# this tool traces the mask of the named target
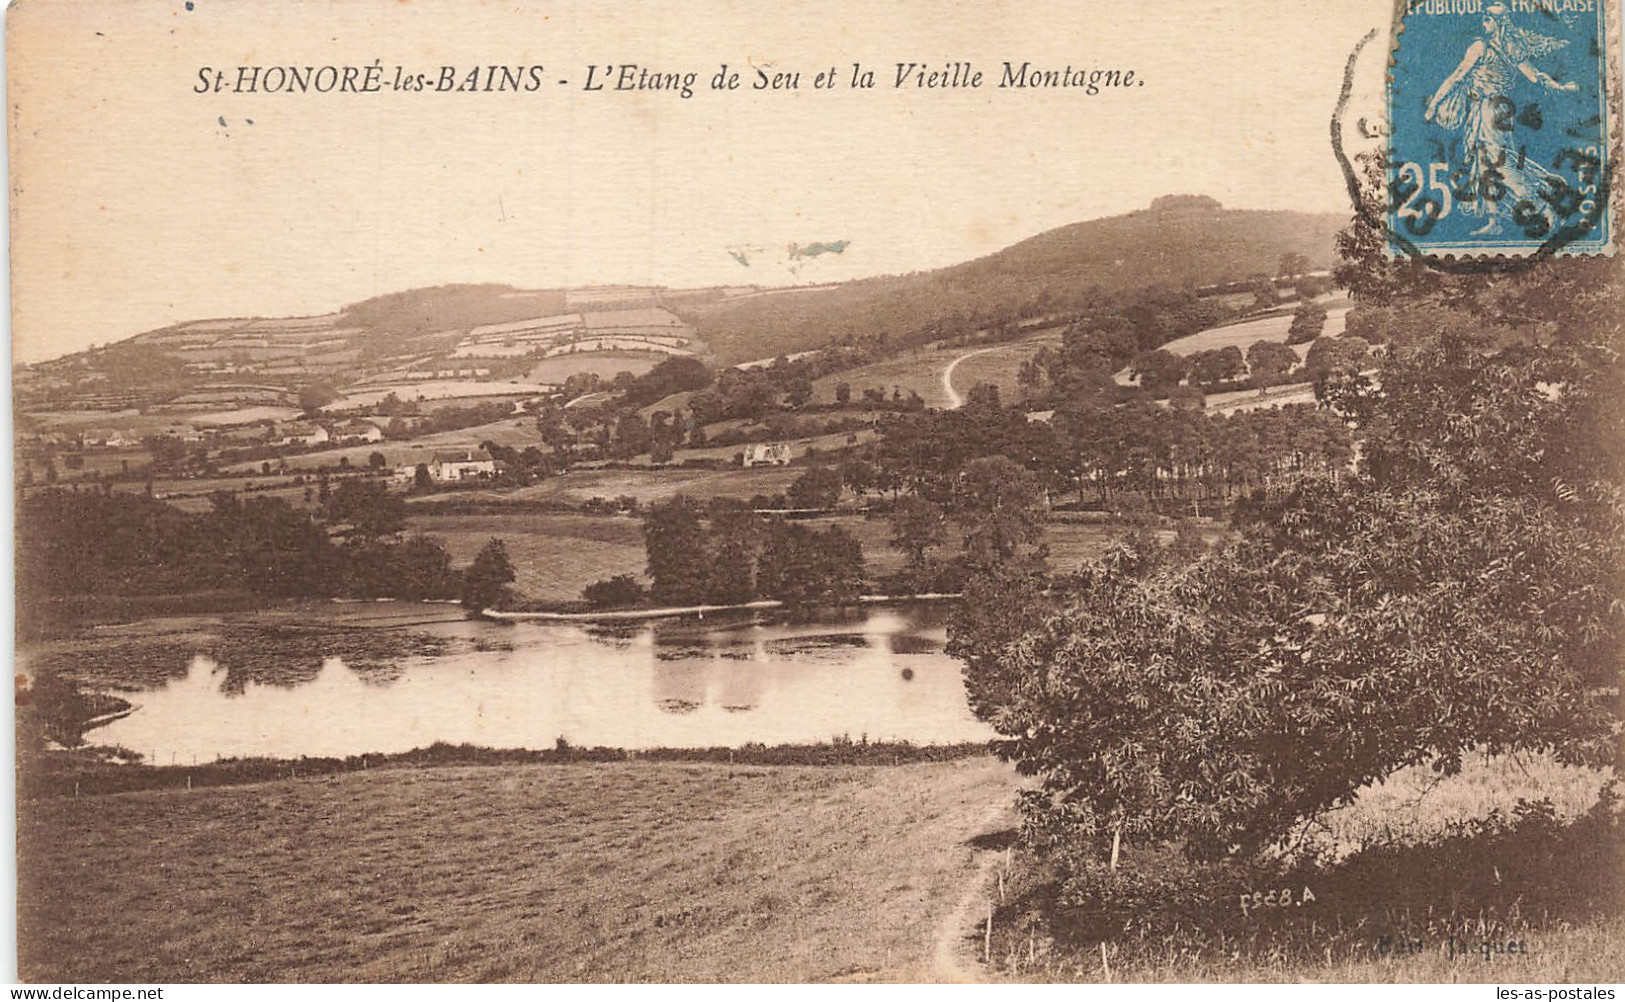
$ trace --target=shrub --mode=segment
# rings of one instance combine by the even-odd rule
[[[626,608],[640,605],[646,600],[647,592],[634,576],[627,574],[621,574],[589,584],[583,591],[583,599],[596,609]]]
[[[1306,303],[1295,311],[1288,333],[1286,344],[1291,345],[1310,342],[1319,337],[1327,318],[1327,312],[1324,307],[1317,303]]]

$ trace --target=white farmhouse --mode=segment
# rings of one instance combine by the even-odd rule
[[[791,460],[791,449],[787,443],[755,443],[745,447],[743,465],[747,467],[762,465],[788,465]]]
[[[335,426],[331,433],[333,440],[340,442],[360,442],[371,443],[383,440],[384,434],[381,428],[370,422],[357,419],[344,422]]]
[[[325,427],[309,422],[289,422],[276,426],[272,434],[276,444],[313,446],[328,443],[331,436]]]
[[[437,482],[449,482],[493,476],[496,472],[496,462],[485,450],[469,450],[460,452],[448,452],[436,453],[433,461],[429,467],[431,475]]]

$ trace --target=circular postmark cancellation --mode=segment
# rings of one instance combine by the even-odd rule
[[[1424,257],[1437,264],[1452,258],[1470,270],[1480,270],[1489,255],[1515,266],[1554,254],[1609,254],[1612,250],[1609,70],[1611,45],[1606,0],[1398,0],[1387,82],[1384,218],[1377,221],[1394,256]],[[1338,153],[1355,193],[1358,185],[1338,141]]]

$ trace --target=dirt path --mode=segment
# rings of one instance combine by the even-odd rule
[[[957,357],[944,369],[942,376],[943,388],[949,399],[948,409],[957,409],[963,405],[963,397],[955,389],[952,382],[953,372],[960,363],[974,356],[997,350],[1002,346],[992,347],[974,350]]]
[[[973,948],[967,942],[970,929],[975,926],[979,915],[985,918],[989,879],[994,869],[1004,858],[1004,853],[990,849],[974,850],[974,870],[966,879],[963,892],[953,909],[943,920],[936,931],[932,955],[932,974],[935,980],[950,983],[985,983],[985,971]],[[1015,817],[1009,804],[996,804],[988,809],[982,820],[983,829],[991,831],[1014,823]]]

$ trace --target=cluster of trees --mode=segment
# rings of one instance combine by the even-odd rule
[[[696,422],[703,425],[731,418],[760,419],[772,411],[779,409],[781,400],[792,408],[803,406],[812,400],[813,392],[812,379],[804,362],[796,362],[783,367],[783,371],[775,371],[776,367],[753,368],[746,370],[731,368],[722,370],[713,388],[695,395],[689,400]]]
[[[1037,476],[1045,491],[1076,491],[1080,503],[1091,493],[1106,502],[1127,492],[1151,499],[1199,502],[1223,498],[1312,472],[1336,473],[1347,465],[1351,454],[1350,432],[1343,418],[1307,403],[1220,416],[1197,409],[1163,408],[1142,399],[1118,406],[1096,397],[1067,404],[1049,422],[1029,421],[1023,408],[1001,406],[990,387],[974,390],[963,408],[896,419],[882,427],[882,437],[863,461],[848,463],[843,469],[847,484],[860,494],[871,489],[901,491],[939,502],[951,495],[958,474],[972,459],[1003,455]]]
[[[518,449],[488,440],[481,443],[480,448],[498,462],[498,472],[492,484],[496,486],[524,486],[554,474],[559,470],[556,457],[533,446]],[[431,480],[427,467],[423,465],[423,479]]]
[[[25,587],[19,589],[19,616],[36,623],[46,622],[53,599],[71,596],[185,594],[204,589],[242,590],[277,597],[355,596],[418,599],[459,597],[470,578],[456,569],[442,542],[430,536],[404,535],[404,506],[376,481],[343,482],[329,494],[316,517],[277,498],[242,498],[224,490],[211,495],[209,510],[192,514],[148,496],[126,492],[53,489],[31,492],[17,499],[17,568]]]
[[[560,472],[577,460],[608,458],[622,461],[647,453],[655,463],[670,462],[676,449],[685,443],[696,446],[705,444],[704,434],[691,415],[681,411],[657,410],[645,419],[637,408],[627,407],[618,401],[608,401],[599,406],[566,408],[550,405],[539,410],[536,422],[544,442],[551,449],[555,471]]]
[[[1113,381],[1113,374],[1131,363],[1142,376],[1142,384],[1168,388],[1179,383],[1189,372],[1187,359],[1161,349],[1168,342],[1218,324],[1238,314],[1217,298],[1200,298],[1190,291],[1155,287],[1122,304],[1108,305],[1074,322],[1064,331],[1059,351],[1043,350],[1025,365],[1017,379],[1033,403],[1053,402],[1110,392],[1120,398],[1127,396]]]
[[[1345,279],[1368,306],[1455,316],[1435,329],[1405,333],[1406,349],[1385,354],[1377,378],[1324,387],[1327,402],[1358,431],[1361,450],[1355,474],[1309,473],[1254,496],[1241,510],[1238,537],[1182,558],[1131,538],[1045,593],[1019,572],[993,568],[972,578],[960,618],[950,626],[950,650],[962,658],[975,711],[1009,739],[1010,754],[1042,783],[1022,803],[1039,847],[1062,861],[1065,880],[1084,879],[1078,860],[1105,860],[1114,842],[1177,848],[1198,859],[1249,859],[1308,819],[1405,766],[1428,764],[1449,776],[1470,752],[1552,751],[1563,762],[1619,770],[1625,615],[1625,450],[1625,300],[1615,264],[1554,257],[1521,274],[1455,278],[1382,258],[1382,244],[1358,219],[1342,240]],[[1501,343],[1495,317],[1538,317],[1539,343]]]
[[[978,457],[966,463],[944,493],[935,499],[914,495],[899,499],[886,510],[889,543],[905,557],[904,570],[880,579],[880,588],[888,594],[950,593],[961,590],[973,574],[1002,573],[1019,568],[1039,576],[1047,571],[1047,550],[1043,543],[1049,509],[1040,478],[1003,455]],[[960,548],[950,556],[938,557],[932,552],[955,542],[956,532]]]
[[[704,509],[684,495],[646,509],[643,526],[651,585],[646,594],[637,581],[626,574],[590,585],[582,596],[596,607],[635,605],[648,599],[660,605],[735,604],[760,599],[780,600],[793,608],[850,602],[861,593],[864,582],[864,559],[858,540],[839,526],[817,529],[775,517],[762,517],[745,504],[731,499],[715,499]]]
[[[409,439],[426,435],[460,430],[496,422],[510,416],[514,410],[512,404],[504,401],[491,401],[462,406],[439,407],[417,416],[393,416],[383,429],[387,437],[393,440]]]
[[[1351,433],[1342,418],[1314,405],[1300,404],[1221,415],[1194,409],[1165,408],[1141,401],[1117,407],[1082,405],[1057,411],[1053,421],[1059,453],[1052,474],[1075,485],[1081,501],[1091,485],[1104,501],[1125,490],[1149,498],[1200,501],[1227,497],[1316,472],[1337,476],[1351,459]]]
[[[712,373],[703,363],[692,357],[680,356],[664,359],[648,372],[632,379],[622,395],[622,404],[630,408],[643,408],[675,393],[704,389],[713,382]]]
[[[1244,354],[1238,346],[1209,349],[1183,357],[1162,348],[1139,354],[1130,363],[1130,372],[1151,396],[1173,396],[1181,386],[1211,392],[1268,387],[1292,379],[1314,381],[1337,369],[1356,369],[1365,364],[1372,342],[1350,333],[1336,338],[1318,336],[1325,319],[1325,311],[1317,305],[1311,307],[1319,316],[1310,320],[1300,331],[1297,319],[1286,343],[1263,340],[1255,341]],[[1309,351],[1300,368],[1298,356],[1288,345],[1311,342]]]

